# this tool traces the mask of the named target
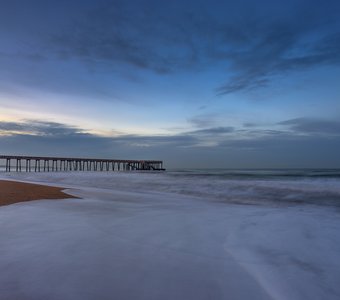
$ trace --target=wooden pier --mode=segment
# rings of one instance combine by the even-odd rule
[[[16,156],[0,155],[0,166],[5,166],[5,171],[9,172],[13,171],[20,172],[24,171],[29,172],[57,172],[64,171],[62,172],[71,171],[130,171],[137,170],[160,171],[164,171],[162,161],[150,160],[127,160],[105,159],[81,158],[50,157],[22,156]],[[6,162],[3,165],[2,162]]]

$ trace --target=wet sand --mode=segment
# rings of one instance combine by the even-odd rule
[[[65,188],[47,186],[35,184],[25,183],[12,181],[0,180],[0,206],[13,204],[14,203],[28,201],[43,199],[54,199],[77,198],[67,194],[61,191]]]

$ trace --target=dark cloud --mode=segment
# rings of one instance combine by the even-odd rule
[[[180,134],[176,135],[156,135],[152,136],[144,135],[122,135],[118,137],[113,138],[114,142],[123,143],[127,145],[146,147],[158,146],[162,145],[163,146],[171,146],[175,147],[194,146],[198,141],[196,137],[192,135],[186,134]]]
[[[117,145],[129,145],[139,147],[146,147],[158,145],[170,146],[191,146],[197,143],[197,136],[200,132],[194,133],[188,133],[168,136],[164,135],[153,135],[155,136],[142,135],[124,134],[114,131],[118,135],[114,137],[105,137],[89,133],[84,129],[70,125],[61,123],[35,120],[23,120],[20,122],[8,122],[0,121],[0,134],[7,137],[30,139],[39,139],[49,141],[53,139],[60,141],[63,140],[66,146],[71,141],[76,141],[78,140],[83,142],[87,141],[90,143],[94,141],[105,141]],[[221,132],[222,128],[214,130]]]
[[[216,122],[216,115],[214,114],[203,114],[201,115],[195,116],[188,119],[188,122],[195,127],[200,128],[205,128],[214,126]]]
[[[239,129],[228,127],[216,127],[170,135],[133,135],[123,134],[113,137],[105,137],[87,133],[85,129],[81,129],[68,125],[60,123],[27,120],[22,122],[0,122],[0,143],[1,154],[35,155],[50,156],[67,156],[127,159],[163,159],[168,167],[301,167],[340,167],[340,140],[339,135],[325,135],[324,132],[335,132],[337,127],[326,126],[327,122],[322,122],[323,127],[322,134],[313,128],[312,124],[303,119],[296,119],[280,122],[279,126],[287,126],[289,130],[247,129]],[[301,135],[301,132],[313,132],[311,135]]]
[[[207,5],[189,5],[178,3],[174,5],[147,1],[142,5],[115,1],[98,7],[86,15],[85,21],[77,23],[72,29],[66,28],[63,33],[56,33],[53,37],[53,44],[58,47],[62,56],[76,57],[94,62],[125,63],[139,68],[152,70],[161,73],[200,68],[216,63],[224,63],[230,66],[229,71],[232,75],[228,81],[218,89],[218,93],[223,94],[265,86],[276,76],[290,71],[328,64],[338,64],[340,60],[340,23],[335,17],[340,10],[340,4],[331,0],[326,7],[319,8],[319,1],[298,1],[294,4],[288,3],[284,7],[278,2],[274,5],[266,1],[260,1],[251,14],[250,10],[255,6],[250,2],[242,3],[245,5],[227,4],[216,1],[215,9],[219,8],[224,11],[223,19],[217,11],[211,11]],[[233,15],[235,11],[241,16],[237,20]],[[263,13],[259,8],[263,8]]]
[[[266,86],[277,76],[293,71],[325,65],[338,65],[340,61],[340,6],[339,1],[328,0],[326,4],[318,0],[278,1],[261,0],[257,1],[167,1],[102,1],[73,1],[71,5],[68,1],[34,1],[29,5],[20,5],[21,1],[3,6],[0,12],[0,25],[20,40],[20,50],[13,51],[18,55],[33,62],[76,59],[88,66],[108,69],[120,73],[123,68],[130,67],[135,69],[148,70],[161,74],[191,70],[197,71],[217,65],[225,67],[227,81],[216,90],[220,94],[224,94]],[[14,53],[10,46],[0,50],[6,54]],[[4,34],[5,41],[10,35]]]
[[[187,25],[190,24],[190,20],[181,19],[182,24],[177,23],[178,19],[173,18],[163,11],[169,5],[165,3],[160,4],[156,2],[148,1],[142,4],[138,3],[130,3],[119,1],[99,3],[90,11],[85,11],[82,19],[69,25],[73,28],[65,27],[63,32],[57,32],[51,36],[50,42],[57,50],[60,57],[69,58],[76,57],[96,64],[101,62],[114,64],[125,63],[143,69],[149,69],[159,73],[167,73],[175,69],[189,65],[195,55],[195,51],[188,39],[191,33],[187,32]]]
[[[145,135],[125,134],[117,131],[115,137],[105,137],[89,133],[84,129],[70,125],[61,123],[36,120],[24,120],[20,122],[8,122],[0,121],[0,132],[2,135],[16,137],[21,136],[39,138],[47,138],[59,140],[64,138],[67,140],[74,140],[91,141],[95,140],[110,141],[110,144],[141,147],[167,146],[178,147],[200,147],[204,141],[215,141],[217,146],[236,145],[240,142],[245,144],[248,142],[264,140],[268,139],[273,140],[293,140],[305,138],[309,136],[302,137],[301,134],[313,134],[321,137],[329,135],[335,137],[340,136],[340,122],[334,121],[309,119],[305,118],[297,118],[276,123],[287,128],[275,130],[257,127],[253,122],[248,127],[236,128],[230,126],[222,127],[211,127],[169,135]]]
[[[242,125],[247,128],[256,127],[258,126],[258,124],[250,122],[247,122]]]
[[[322,35],[315,33],[316,39],[303,45],[300,41],[313,32],[313,29],[317,32],[317,28],[300,28],[299,25],[287,31],[287,28],[275,30],[275,24],[268,24],[268,28],[274,27],[274,32],[264,30],[259,36],[260,41],[253,45],[249,46],[247,51],[239,53],[235,53],[230,60],[234,74],[228,82],[217,90],[219,94],[226,94],[238,91],[251,89],[268,85],[277,75],[284,75],[291,71],[297,71],[325,65],[338,65],[340,61],[340,45],[339,41],[340,31],[339,25],[337,25],[339,32],[334,34],[330,33]]]
[[[28,120],[21,122],[8,122],[0,121],[0,131],[4,134],[10,135],[23,134],[43,136],[64,136],[85,135],[84,130],[71,126],[64,124],[54,122],[50,122],[34,120]]]
[[[278,124],[287,126],[293,131],[297,133],[316,134],[331,135],[335,135],[340,136],[340,121],[334,121],[318,119],[304,118],[295,118],[278,123]]]
[[[188,134],[195,135],[195,136],[198,135],[218,135],[223,134],[230,133],[234,132],[234,128],[232,127],[212,127],[214,128],[209,128],[205,129],[197,130],[189,132]]]

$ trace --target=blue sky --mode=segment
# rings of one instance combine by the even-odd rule
[[[171,1],[79,1],[0,0],[0,152],[6,154],[59,155],[114,158],[145,159],[163,159],[168,167],[229,167],[233,168],[308,167],[340,167],[340,5],[339,1],[296,0],[292,1]]]

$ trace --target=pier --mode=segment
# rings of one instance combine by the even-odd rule
[[[163,165],[163,161],[151,160],[128,160],[106,159],[80,158],[50,157],[24,156],[16,156],[0,155],[0,166],[5,166],[5,171],[9,172],[13,171],[20,172],[24,171],[29,172],[44,172],[89,171],[131,171],[135,170],[152,171],[164,171]]]

